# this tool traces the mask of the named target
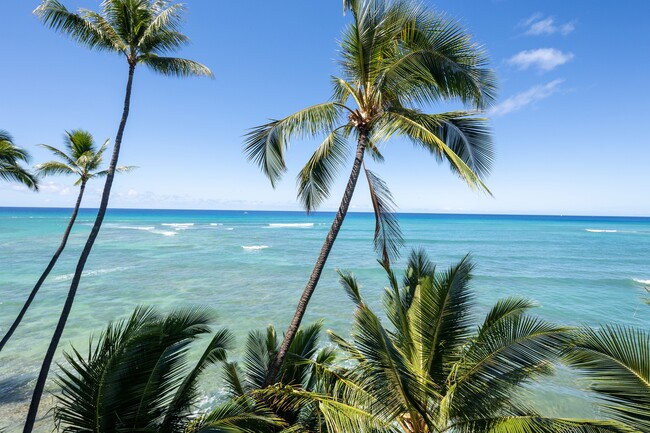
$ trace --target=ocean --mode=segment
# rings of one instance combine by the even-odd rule
[[[247,332],[274,324],[280,333],[286,327],[331,223],[333,213],[178,210],[126,210],[110,209],[90,258],[59,350],[69,350],[72,344],[85,351],[91,334],[101,331],[110,320],[127,316],[139,305],[150,305],[164,311],[180,306],[197,305],[210,307],[218,317],[217,325],[230,328],[236,335],[238,348],[243,348]],[[496,299],[514,294],[532,299],[540,305],[533,312],[546,319],[569,325],[595,325],[611,321],[650,329],[650,307],[643,303],[650,280],[650,218],[622,217],[401,214],[399,219],[406,243],[395,269],[401,270],[411,248],[424,248],[441,270],[470,253],[476,266],[473,281],[478,315],[485,312]],[[95,210],[82,209],[67,247],[17,332],[0,355],[0,427],[7,426],[7,432],[19,431],[43,355],[60,312],[81,249],[94,220]],[[71,210],[65,209],[27,208],[0,208],[0,335],[5,332],[59,244]],[[374,216],[364,213],[348,214],[309,308],[306,322],[323,319],[325,328],[348,334],[354,308],[337,282],[336,269],[351,270],[359,279],[365,299],[378,310],[386,280],[372,247]],[[561,367],[555,378],[533,386],[529,397],[546,414],[568,416],[591,416],[595,412],[571,372]],[[220,369],[212,368],[204,375],[202,404],[207,407],[220,399]],[[37,426],[43,432],[52,430],[52,421],[46,414]],[[48,390],[56,393],[56,386],[50,382]]]

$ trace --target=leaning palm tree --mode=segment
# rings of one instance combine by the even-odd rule
[[[59,257],[65,248],[72,228],[75,222],[82,200],[87,182],[94,178],[107,176],[107,170],[99,170],[103,160],[103,154],[108,145],[109,139],[97,150],[93,137],[89,132],[82,130],[73,130],[64,134],[65,151],[49,145],[40,145],[56,155],[59,160],[46,162],[36,166],[37,172],[40,176],[57,175],[61,174],[78,176],[78,178],[74,185],[79,187],[79,192],[76,203],[60,244],[49,263],[29,295],[18,315],[0,342],[0,351],[2,350],[22,320],[27,310],[47,277],[55,265]],[[116,171],[123,172],[132,169],[133,167],[122,166],[116,168]]]
[[[107,208],[129,111],[133,80],[136,67],[141,64],[163,75],[182,77],[193,76],[213,76],[206,66],[190,60],[166,56],[171,52],[188,42],[188,38],[179,31],[183,7],[164,0],[103,0],[100,13],[81,8],[77,13],[69,11],[57,0],[45,0],[34,12],[48,26],[67,35],[82,45],[92,49],[112,52],[124,57],[128,66],[128,73],[122,117],[118,129],[97,216],[79,259],[61,315],[41,368],[32,399],[24,431],[31,433],[50,366],[70,312],[85,264],[100,230]]]
[[[614,423],[542,417],[516,395],[526,384],[552,373],[552,364],[561,355],[561,344],[566,341],[568,329],[535,317],[527,313],[534,304],[529,300],[511,297],[498,301],[478,324],[473,313],[473,296],[470,287],[472,264],[468,257],[440,273],[421,250],[410,255],[407,271],[401,284],[393,272],[388,269],[389,285],[384,294],[384,314],[391,326],[386,326],[364,301],[357,281],[350,273],[341,273],[341,281],[346,291],[357,307],[350,341],[330,332],[331,338],[345,353],[352,366],[346,371],[337,373],[339,383],[336,394],[349,404],[367,410],[391,426],[391,430],[406,433],[460,432],[491,433],[618,431]]]
[[[146,431],[164,433],[189,432],[227,432],[231,433],[256,431],[265,432],[280,422],[257,407],[254,411],[248,411],[248,403],[237,400],[228,401],[207,414],[197,416],[199,377],[212,365],[226,360],[226,352],[232,345],[233,335],[226,329],[217,330],[194,365],[188,361],[189,345],[199,337],[209,333],[213,318],[206,311],[197,309],[178,310],[164,316],[148,308],[138,308],[129,319],[111,324],[89,347],[88,353],[84,354],[75,349],[64,355],[67,361],[57,379],[63,391],[53,412],[57,426],[65,432],[125,433]]]
[[[36,177],[31,173],[20,165],[20,162],[28,162],[30,157],[27,151],[14,145],[12,136],[6,131],[0,129],[0,180],[20,182],[31,189],[38,190],[38,182]]]
[[[367,179],[376,221],[374,245],[385,264],[398,254],[402,240],[397,222],[392,212],[392,197],[385,183],[364,165],[364,157],[367,152],[376,161],[384,160],[378,145],[391,138],[401,136],[429,152],[439,161],[446,160],[453,171],[471,187],[489,192],[480,179],[488,173],[492,159],[491,137],[485,119],[474,116],[476,111],[459,111],[431,114],[424,111],[431,103],[458,101],[474,110],[486,108],[494,100],[495,80],[491,70],[486,68],[487,58],[482,48],[471,40],[467,32],[456,23],[407,0],[352,0],[344,2],[352,13],[352,21],[343,34],[341,44],[341,76],[332,77],[332,96],[330,101],[311,106],[286,117],[252,129],[246,138],[245,151],[249,159],[256,163],[274,186],[286,169],[284,153],[292,137],[325,137],[298,176],[298,198],[307,212],[313,211],[328,197],[337,173],[349,155],[348,140],[357,140],[352,168],[339,208],[300,300],[269,378],[275,376],[295,335],[345,217],[361,170]]]
[[[627,426],[633,432],[650,432],[650,334],[649,330],[613,324],[603,326],[598,329],[586,328],[579,330],[568,348],[566,357],[569,364],[578,369],[589,381],[589,389],[597,394],[603,413]]]

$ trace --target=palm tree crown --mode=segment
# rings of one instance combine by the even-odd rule
[[[179,32],[183,6],[163,0],[104,0],[101,4],[101,13],[85,9],[79,9],[78,13],[71,12],[57,0],[45,0],[35,11],[45,24],[69,36],[81,44],[92,49],[115,52],[125,56],[129,64],[134,67],[138,64],[143,64],[163,75],[181,76],[212,76],[211,72],[206,66],[191,60],[165,56],[188,42],[188,37]]]
[[[51,161],[39,164],[36,167],[38,173],[44,176],[53,175],[74,175],[78,176],[75,186],[81,185],[96,177],[105,177],[109,171],[105,170],[96,171],[100,168],[103,161],[103,155],[109,143],[108,138],[99,149],[97,149],[92,135],[86,131],[79,129],[64,133],[64,139],[65,151],[59,149],[53,146],[43,144],[40,146],[49,150],[58,157],[59,161]],[[134,167],[128,166],[116,167],[116,171],[122,172],[131,170]]]
[[[0,179],[7,181],[13,181],[21,183],[34,190],[38,190],[38,182],[36,177],[20,165],[20,162],[29,162],[30,157],[27,151],[14,145],[12,136],[4,130],[0,130]]]
[[[507,432],[606,431],[614,426],[607,422],[584,422],[567,419],[553,419],[542,417],[513,396],[521,386],[552,371],[552,364],[560,355],[560,344],[566,341],[567,329],[532,316],[527,312],[533,305],[531,301],[517,298],[507,298],[497,302],[476,326],[472,312],[473,297],[470,288],[472,265],[468,257],[443,272],[438,272],[422,251],[414,251],[410,257],[407,271],[401,284],[392,271],[388,270],[389,284],[384,296],[384,312],[391,326],[386,328],[380,318],[364,302],[356,279],[351,274],[341,273],[342,284],[357,306],[351,342],[331,333],[331,337],[355,364],[347,371],[340,373],[339,393],[352,405],[368,410],[397,430],[405,433],[452,432]]]
[[[487,58],[482,48],[471,40],[466,31],[453,21],[429,11],[409,0],[346,0],[343,5],[353,13],[352,21],[343,33],[340,54],[341,73],[331,78],[332,94],[330,101],[311,106],[286,117],[254,128],[248,133],[244,149],[249,159],[258,165],[274,186],[286,170],[284,154],[292,137],[325,137],[298,175],[298,198],[308,213],[317,208],[329,195],[338,171],[345,163],[349,154],[348,141],[355,138],[357,144],[351,172],[338,210],[279,351],[276,364],[270,372],[272,377],[278,371],[317,284],[346,215],[361,171],[365,173],[376,218],[374,246],[386,266],[398,255],[403,241],[397,220],[393,214],[394,202],[386,183],[365,166],[364,157],[367,152],[375,161],[384,161],[379,145],[393,137],[400,136],[431,153],[438,160],[446,160],[450,166],[470,187],[490,192],[480,179],[488,173],[493,157],[491,136],[485,119],[476,116],[476,110],[484,109],[493,102],[496,88],[494,74],[487,67]],[[461,101],[469,110],[431,114],[424,111],[428,106],[441,101]]]

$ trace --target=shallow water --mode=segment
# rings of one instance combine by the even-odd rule
[[[110,210],[89,261],[60,348],[86,347],[90,333],[101,330],[109,320],[128,315],[136,305],[152,305],[164,311],[182,305],[204,305],[217,312],[219,324],[235,331],[240,348],[248,331],[275,324],[279,331],[288,323],[334,215],[325,212],[308,216],[299,212]],[[650,328],[650,308],[642,303],[650,277],[650,218],[443,215],[401,214],[400,221],[406,243],[398,269],[412,247],[423,247],[440,266],[448,266],[470,252],[476,264],[474,284],[479,314],[485,311],[497,298],[515,294],[534,299],[541,305],[534,311],[544,318],[571,325],[604,323],[610,321]],[[65,297],[79,253],[95,216],[93,211],[83,209],[66,249],[18,331],[0,356],[0,427],[7,425],[9,433],[20,428],[39,365]],[[70,210],[61,209],[32,209],[0,208],[0,333],[4,333],[60,241]],[[337,283],[335,268],[352,270],[363,285],[362,291],[367,301],[379,309],[385,279],[372,248],[374,217],[369,214],[350,214],[346,220],[309,308],[307,321],[323,319],[326,327],[343,334],[348,333],[354,307]],[[570,372],[562,370],[554,380],[534,387],[535,402],[545,413],[569,416],[590,416],[593,412]],[[205,406],[219,398],[219,370],[214,368],[204,376]],[[52,421],[46,416],[39,424],[40,431],[52,431]],[[57,391],[51,382],[48,390]]]

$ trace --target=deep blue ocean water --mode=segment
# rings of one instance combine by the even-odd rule
[[[153,210],[110,210],[87,265],[61,347],[69,350],[71,343],[85,350],[91,332],[101,330],[108,321],[128,315],[138,305],[151,305],[163,310],[186,305],[206,305],[217,313],[220,325],[233,329],[242,348],[247,332],[274,324],[280,332],[287,325],[333,218],[333,213],[228,211]],[[443,269],[470,252],[476,265],[474,284],[479,315],[498,298],[514,294],[536,300],[539,306],[534,313],[550,320],[569,325],[614,322],[650,328],[650,308],[641,301],[647,296],[644,287],[650,285],[650,218],[423,214],[403,214],[399,216],[406,244],[396,269],[401,269],[411,247],[423,247]],[[67,247],[16,335],[0,355],[0,427],[7,425],[11,433],[21,424],[41,360],[65,298],[78,256],[95,216],[95,210],[82,210]],[[69,216],[70,209],[0,208],[0,334],[4,333],[58,245]],[[353,213],[346,219],[308,311],[307,321],[322,319],[326,328],[344,334],[348,333],[354,308],[337,282],[336,268],[353,271],[362,284],[362,291],[367,301],[379,309],[386,281],[371,245],[375,219],[371,214]],[[535,404],[549,414],[569,416],[588,416],[594,413],[571,373],[561,368],[556,378],[533,387]],[[219,370],[207,374],[204,387],[206,406],[220,397]],[[51,420],[46,419],[39,424],[42,431],[51,431]]]

